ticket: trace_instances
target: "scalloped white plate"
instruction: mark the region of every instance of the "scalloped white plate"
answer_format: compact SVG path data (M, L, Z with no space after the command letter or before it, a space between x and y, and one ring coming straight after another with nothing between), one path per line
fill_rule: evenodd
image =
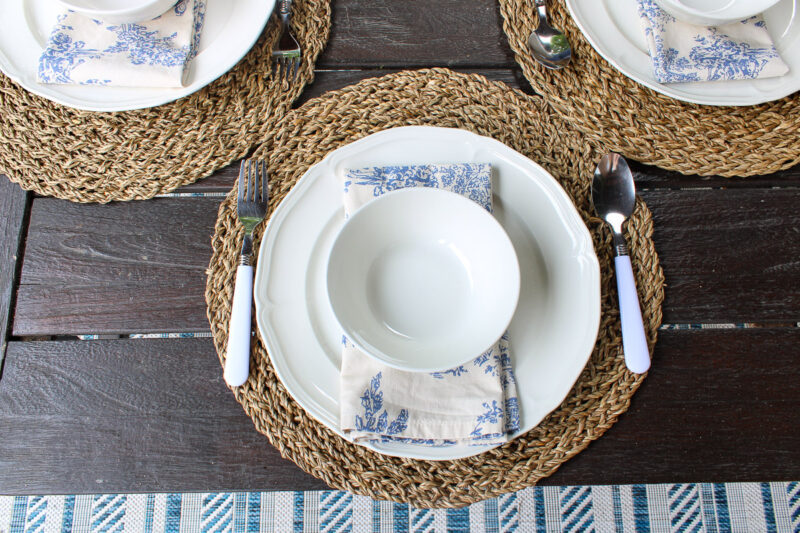
M275 0L206 0L206 15L199 45L199 53L191 62L189 68L189 85L181 88L139 88L41 84L36 81L38 61L58 15L65 10L60 4L51 0L1 0L0 5L0 70L30 92L66 106L91 111L121 111L153 107L173 101L196 92L230 70L254 45L264 28L274 7Z
M269 222L260 248L255 281L256 320L277 374L292 396L312 416L342 437L339 420L339 376L342 332L338 327L326 295L326 263L334 239L344 222L339 175L347 168L382 165L481 162L493 165L494 213L510 237L518 257L521 274L521 289L518 307L509 329L511 355L517 377L521 411L521 428L515 437L533 428L564 400L591 355L600 322L600 270L589 232L565 191L542 167L498 141L458 129L411 126L381 131L331 152L324 160L309 169L276 209ZM488 448L467 446L436 448L401 443L369 444L379 453L419 459L448 460L479 454Z
M743 106L763 103L779 99L800 90L800 21L798 15L799 0L783 0L763 14L769 32L783 60L790 68L790 72L781 77L769 79L661 84L655 78L652 71L652 64L638 15L636 0L565 0L575 22L594 49L624 75L658 92L679 100L698 104Z

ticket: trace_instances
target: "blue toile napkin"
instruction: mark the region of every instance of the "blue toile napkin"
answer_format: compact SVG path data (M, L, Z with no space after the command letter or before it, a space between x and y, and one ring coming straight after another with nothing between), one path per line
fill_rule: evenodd
M638 0L639 14L646 37L656 80L662 83L672 83L726 80L737 80L776 77L786 74L789 69L780 57L761 17L753 17L743 21L716 27L705 27L678 20L661 9L654 0Z
M106 23L69 11L59 16L44 51L40 57L37 78L40 83L141 87L181 87L187 84L188 63L197 52L205 11L205 0L181 0L162 15L152 20L137 23L121 24Z
M430 373L405 372L382 364L362 352L343 336L342 341L341 402L341 421L343 432L356 442L386 442L397 441L435 446L464 445L492 445L506 442L510 434L518 430L520 422L516 384L509 351L508 338L505 334L494 347L465 365L442 372ZM389 191L409 187L437 187L461 194L471 199L491 212L491 167L487 164L451 164L443 165L376 167L346 170L343 181L345 217L369 201Z

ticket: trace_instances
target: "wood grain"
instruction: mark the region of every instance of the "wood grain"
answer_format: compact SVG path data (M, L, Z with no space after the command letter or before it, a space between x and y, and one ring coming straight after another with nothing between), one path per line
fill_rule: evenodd
M6 370L0 385L0 494L220 490L250 489L257 490L320 489L325 485L284 459L255 428L222 381L222 372L210 339L136 340L51 342L10 342Z
M347 68L362 67L405 68L429 66L470 67L483 68L515 66L513 56L501 26L499 8L494 0L415 0L411 2L400 2L392 0L337 0L333 5L331 38L317 64L317 68Z
M13 298L13 292L16 281L21 252L24 233L24 224L28 201L28 194L17 185L11 182L6 176L0 175L0 374L2 370L8 334L11 330L10 323Z
M222 381L219 364L209 339L169 339L165 340L133 340L11 343L0 393L0 425L4 439L0 451L0 493L21 493L324 489L324 485L279 456L265 438L257 433ZM800 435L796 430L800 408L800 328L789 329L711 330L661 332L653 368L628 411L608 433L560 469L546 484L587 484L710 481L750 481L800 478Z
M105 334L208 330L204 300L205 272L210 256L210 242L219 198L181 198L105 205L77 205L53 199L36 199L33 203L27 248L17 299L14 326L14 335L66 335L86 333ZM644 191L642 195L654 213L655 241L668 283L664 312L666 323L795 322L800 318L800 292L793 289L800 278L800 210L800 189L675 190L659 189Z

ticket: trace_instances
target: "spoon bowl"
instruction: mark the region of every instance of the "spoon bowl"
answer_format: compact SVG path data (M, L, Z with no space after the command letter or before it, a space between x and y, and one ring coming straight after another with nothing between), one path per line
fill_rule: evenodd
M550 69L561 69L568 65L571 59L571 47L564 33L552 27L549 22L546 10L545 0L535 0L538 17L538 26L530 35L528 39L528 45L532 55L539 63Z

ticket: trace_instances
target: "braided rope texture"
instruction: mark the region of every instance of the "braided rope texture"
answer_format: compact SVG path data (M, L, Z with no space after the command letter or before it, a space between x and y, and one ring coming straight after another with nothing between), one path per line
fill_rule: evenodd
M403 72L366 80L340 90L329 92L290 112L278 132L255 150L254 157L267 159L272 173L269 215L311 165L319 162L332 150L373 133L393 127L419 125L460 128L497 139L547 168L568 192L591 231L602 272L602 316L597 343L589 363L564 402L536 428L512 442L470 458L451 461L423 461L385 456L344 440L308 415L291 397L276 376L262 340L256 335L252 346L250 379L232 392L256 426L284 456L333 487L378 499L410 503L419 507L458 507L533 485L603 434L627 408L643 377L627 372L621 349L620 326L613 280L611 235L592 213L589 187L593 168L603 151L581 141L581 136L569 130L543 101L477 75L458 74L443 68ZM212 242L213 254L208 271L206 295L207 310L217 352L223 365L235 272L243 234L235 215L235 188L221 204ZM640 200L628 227L631 254L642 303L644 322L652 349L662 317L664 278L652 240L652 216ZM256 246L260 240L264 224L257 231Z
M573 59L569 67L559 71L548 70L537 63L528 52L527 37L538 24L533 4L528 0L499 0L505 33L525 76L536 93L541 95L575 129L589 138L600 140L610 148L638 161L687 174L733 176L745 176L769 174L800 163L800 92L773 102L753 106L721 107L685 103L660 94L632 80L614 68L593 49L571 18L564 0L547 1L552 24L565 32L573 48Z
M279 36L277 18L273 15L267 28L251 51L229 72L196 93L159 107L123 112L103 113L75 110L29 93L0 73L0 172L27 190L76 202L101 202L147 199L196 181L246 155L252 147L270 134L308 83L314 79L314 63L327 42L331 21L330 0L298 0L293 3L293 31L301 44L303 56L297 82L288 87L271 74L271 51Z

